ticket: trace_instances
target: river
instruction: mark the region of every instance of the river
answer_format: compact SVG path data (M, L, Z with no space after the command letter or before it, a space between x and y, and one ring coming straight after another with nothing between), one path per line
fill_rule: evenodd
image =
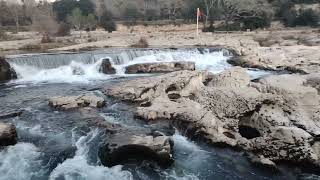
M9 62L18 74L18 79L5 83L0 84L0 109L5 110L19 109L24 112L18 117L4 119L0 120L12 123L17 127L18 141L16 145L0 149L0 180L43 180L47 179L56 180L100 180L104 179L117 180L128 179L155 180L159 179L168 180L216 180L279 179L302 179L312 178L312 176L303 174L297 169L282 167L280 172L275 172L253 166L242 153L227 149L212 147L201 142L191 140L184 136L182 132L177 132L173 135L175 163L166 169L151 165L149 161L138 164L126 164L110 168L102 166L98 157L99 148L102 144L104 138L108 138L104 131L89 121L93 118L102 118L108 122L117 123L130 128L150 128L149 124L134 118L130 105L104 96L98 89L107 86L111 86L118 82L145 75L126 75L124 69L127 65L144 62L195 61L197 69L210 71L214 73L218 73L232 67L226 62L232 55L225 49L187 48L185 49L146 49L142 50L130 49L110 49L79 53L41 54L30 54L9 56ZM48 98L55 96L78 95L81 94L92 94L103 97L107 100L107 106L98 110L95 117L88 115L80 110L63 112L57 111L48 106ZM114 75L106 75L99 72L99 68L103 58L109 58L118 72ZM247 70L253 79L272 74L271 72L252 70Z

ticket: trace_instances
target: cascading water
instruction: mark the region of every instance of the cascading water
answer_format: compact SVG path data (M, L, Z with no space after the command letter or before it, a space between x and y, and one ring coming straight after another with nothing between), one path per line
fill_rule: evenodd
M98 130L96 124L92 124L91 120L100 119L133 130L144 128L151 129L151 125L136 119L129 105L122 102L116 102L107 98L108 105L91 114L83 110L61 112L50 108L47 99L54 96L64 96L95 93L93 94L100 95L95 89L108 86L112 86L114 82L118 82L127 79L109 79L118 76L126 77L124 70L125 66L137 63L166 62L175 61L194 61L198 69L208 70L216 73L231 67L226 61L230 56L229 51L204 49L174 49L118 50L96 51L88 53L51 55L47 54L11 56L9 62L19 75L18 79L5 84L0 84L0 109L22 109L23 113L18 117L10 118L3 120L14 124L17 129L18 141L16 145L0 148L0 180L87 180L96 179L125 180L129 179L140 180L199 180L222 179L238 180L249 179L283 179L284 176L268 172L251 166L247 160L239 153L230 150L208 147L204 144L192 142L181 134L177 133L173 135L175 163L170 167L165 169L148 164L135 165L129 164L108 168L101 165L98 156L98 150L101 142L105 139L104 129ZM109 58L117 71L117 75L106 75L98 72L103 58ZM292 179L297 176L291 176L291 172L284 175L288 179Z
M73 54L63 54L55 55L49 54L41 55L35 55L13 56L9 61L10 63L17 73L19 78L15 83L19 83L30 82L34 83L43 82L61 82L72 83L76 82L83 83L87 83L93 80L100 80L120 76L130 76L125 74L125 67L129 65L141 63L167 62L178 61L190 61L196 63L196 68L200 70L207 70L216 73L231 67L227 62L227 60L230 56L229 52L225 50L195 49L182 49L178 50L164 49L165 50L157 49L153 50L149 49L144 50L131 50L104 52L98 51L89 53ZM105 75L99 72L102 59L109 59L117 71L116 76Z
M67 180L88 179L102 180L109 179L132 180L132 176L130 172L126 171L122 171L121 166L116 166L112 168L103 167L103 166L89 164L88 154L90 150L89 144L92 143L99 134L99 130L93 130L92 132L88 133L88 135L80 137L76 142L75 145L77 149L75 155L72 159L68 159L61 164L58 165L51 173L49 178L50 180L63 179Z

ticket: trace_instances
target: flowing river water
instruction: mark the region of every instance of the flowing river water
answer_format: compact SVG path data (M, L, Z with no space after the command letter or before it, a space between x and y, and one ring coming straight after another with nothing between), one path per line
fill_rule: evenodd
M148 128L148 124L134 118L129 105L104 96L98 89L107 86L111 86L120 81L125 81L140 75L124 75L124 69L127 65L144 62L195 61L197 69L211 71L215 74L231 67L226 61L232 56L227 50L219 49L192 48L188 49L146 49L142 50L128 49L104 50L80 53L17 55L9 57L9 62L18 74L18 79L5 83L0 84L0 108L4 110L19 109L24 111L19 117L9 118L1 120L15 124L18 132L18 144L0 149L0 180L112 180L132 179L151 180L163 179L172 180L194 180L261 179L307 179L318 178L305 174L301 174L299 169L282 167L280 173L256 167L249 163L242 153L227 149L211 147L201 142L195 142L183 136L183 132L176 132L173 137L175 162L171 167L164 169L145 162L138 164L127 164L110 168L102 166L98 157L99 148L106 137L103 130L96 127L90 121L90 116L80 110L63 112L57 111L48 106L48 98L55 96L61 96L85 94L93 94L103 97L108 101L107 106L98 110L98 116L108 122L117 123L130 128L137 128L141 127ZM118 72L114 75L106 75L99 72L100 63L103 58L109 58ZM253 79L268 75L271 72L248 70Z

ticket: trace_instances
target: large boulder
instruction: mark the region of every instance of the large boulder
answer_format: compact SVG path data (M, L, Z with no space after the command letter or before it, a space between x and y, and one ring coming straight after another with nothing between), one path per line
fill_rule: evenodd
M111 135L112 136L108 137L107 144L101 149L99 154L101 161L104 165L109 167L130 162L137 162L147 160L153 161L164 167L171 165L173 162L172 150L173 142L168 136L160 136L142 135L130 134L130 132L122 132Z
M99 71L105 74L116 74L116 70L112 65L109 59L103 59L101 63L101 65Z
M17 134L15 126L11 124L1 123L0 124L0 146L6 146L13 145L17 143Z
M126 73L128 74L147 73L164 73L177 71L184 70L191 70L191 71L195 70L195 63L193 62L160 62L158 63L146 63L130 65L126 67Z
M100 108L104 106L105 105L105 101L104 98L91 95L80 95L78 96L61 96L53 97L49 99L49 105L54 108L61 110L68 110L75 109L83 107L93 107Z
M248 74L242 68L234 68L216 75L200 71L180 71L154 77L146 77L125 82L122 82L115 86L105 88L105 94L128 101L140 104L135 113L137 117L147 121L168 120L174 125L182 130L192 137L199 137L207 139L209 143L226 146L230 146L254 153L258 159L263 159L263 161L254 161L271 165L278 162L287 161L303 165L312 165L320 169L319 139L320 133L320 97L317 89L317 76L307 75L279 75L266 77L257 82L250 82Z
M6 58L0 57L0 81L5 81L13 79L16 79L17 77L16 73L15 72L11 67L9 63L4 59Z

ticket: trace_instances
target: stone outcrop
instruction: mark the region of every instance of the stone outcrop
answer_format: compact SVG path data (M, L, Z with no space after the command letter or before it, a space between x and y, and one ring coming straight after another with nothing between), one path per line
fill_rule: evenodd
M173 145L173 141L167 136L138 135L134 133L126 131L114 134L108 136L107 144L101 149L99 155L101 160L104 165L109 167L125 163L132 162L137 162L147 160L153 161L164 167L171 165L173 162L172 149Z
M101 65L99 71L105 74L116 74L116 70L112 65L109 59L103 59L101 63Z
M15 126L11 124L0 123L0 147L2 146L6 146L13 145L17 143L17 134Z
M80 95L78 96L61 96L53 97L49 99L49 105L54 108L61 110L68 110L75 109L83 107L93 107L100 108L104 106L105 105L105 101L104 98L90 95Z
M191 71L195 70L195 63L193 62L160 62L158 63L147 63L130 65L126 67L126 73L128 74L147 73L162 73L178 71L183 70L191 70Z
M17 77L17 76L14 70L11 68L9 63L2 57L0 57L0 81L7 81L12 79L16 79Z
M233 68L221 74L215 75L206 72L196 71L179 71L155 77L147 77L120 83L116 86L105 88L105 94L124 100L140 104L135 113L137 117L147 121L168 120L177 127L182 129L192 137L200 137L213 144L239 148L256 155L258 160L254 162L260 162L272 166L273 163L284 161L296 163L300 165L310 165L320 168L319 140L320 132L320 97L317 89L317 76L311 75L283 75L266 77L256 82L250 82L250 78L244 69L238 68Z

